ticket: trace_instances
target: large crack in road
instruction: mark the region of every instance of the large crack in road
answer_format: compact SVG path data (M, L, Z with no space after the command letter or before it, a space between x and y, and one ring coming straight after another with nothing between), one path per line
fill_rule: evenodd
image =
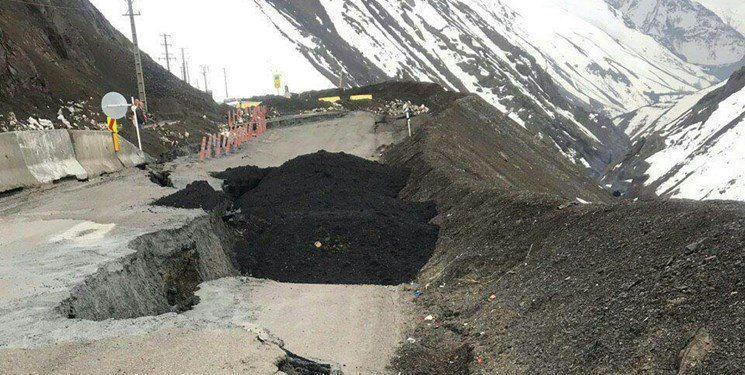
M253 344L251 338L239 347L224 348L235 357L225 360L249 373L272 373L284 366L301 373L320 368L349 374L382 372L403 336L410 306L404 286L291 284L240 277L232 256L236 229L235 212L225 217L202 217L194 210L176 210L147 206L154 200L175 191L150 183L146 172L134 171L97 179L81 184L66 183L49 190L22 193L4 212L16 216L10 228L29 225L33 228L46 228L41 237L33 230L28 237L10 238L12 260L5 265L15 265L9 274L23 275L23 285L54 285L53 294L48 287L22 289L0 296L7 303L0 322L0 358L15 369L53 373L48 366L76 372L90 371L88 356L121 358L111 362L111 371L134 371L147 363L152 373L162 366L208 370L212 365L192 355L201 345L186 347L177 355L182 361L170 362L174 349L197 337L229 343L238 335L276 336L282 339ZM177 188L202 179L218 189L220 182L208 173L253 163L261 167L275 167L296 156L322 150L350 152L367 158L377 158L381 146L391 143L396 136L386 130L376 130L371 114L357 113L339 119L267 132L264 138L245 146L238 154L200 164L186 158L165 166ZM62 236L62 242L46 244L46 237L68 229L65 223L53 226L46 224L51 219L73 218L112 224L108 232L94 237ZM40 253L29 249L55 248L57 262L67 268L54 275L41 269L49 266L36 260ZM170 345L173 350L147 350L158 343ZM101 203L112 200L107 191L117 191L119 195L110 205ZM52 361L62 351L70 354L65 361ZM53 284L35 278L46 273ZM140 358L136 366L128 358ZM88 254L102 254L92 259Z

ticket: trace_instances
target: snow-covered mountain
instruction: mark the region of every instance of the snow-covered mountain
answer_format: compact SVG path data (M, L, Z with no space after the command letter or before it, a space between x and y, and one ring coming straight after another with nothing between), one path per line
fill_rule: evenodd
M324 74L336 82L340 69L348 72L352 83L369 83L387 76L435 81L449 88L479 92L489 101L504 109L514 96L502 87L510 81L534 98L541 94L528 86L541 83L531 81L529 72L537 70L546 72L566 97L584 107L616 115L656 102L659 97L684 92L693 93L718 81L699 67L685 62L651 37L627 25L623 15L600 0L314 0L300 2L288 0L255 0L266 14Z
M337 82L342 71L349 85L362 85L392 78L437 82L449 89L477 93L521 125L534 130L537 137L545 137L572 160L597 172L625 151L626 139L598 113L618 114L653 102L660 96L697 91L716 80L700 68L684 62L650 37L626 26L621 16L601 0L577 0L528 2L513 0L492 1L480 0L416 0L405 1L383 0L312 0L300 2L287 0L254 0L265 14L315 67L332 81ZM588 7L587 12L576 12L579 6Z
M696 199L724 199L745 200L745 155L742 151L745 147L745 67L733 74L727 82L675 101L643 108L615 119L616 123L629 134L634 142L632 150L623 161L614 167L604 179L613 189L634 195L655 194L668 197Z
M741 0L696 0L696 1L714 12L726 23L736 29L742 34L745 35L745 3Z
M652 37L686 61L709 68L711 72L720 76L724 79L744 63L745 47L745 37L737 30L726 23L712 11L698 3L690 0L605 0L609 4L619 10L633 27Z

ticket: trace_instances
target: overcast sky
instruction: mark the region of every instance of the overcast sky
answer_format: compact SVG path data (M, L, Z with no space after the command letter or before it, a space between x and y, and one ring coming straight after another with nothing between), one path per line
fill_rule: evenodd
M212 2L201 0L135 0L135 7L142 15L136 18L140 48L156 60L163 55L163 39L159 34L166 33L171 34L172 51L178 59L171 62L171 71L181 78L181 61L180 48L185 46L190 68L191 83L201 89L205 86L199 70L200 65L209 65L210 71L208 78L209 86L216 100L222 100L225 96L222 68L227 67L229 81L228 92L231 97L256 95L274 92L272 74L276 71L283 74L285 81L293 92L332 87L331 83L313 69L304 57L282 36L259 10L253 0L215 0L220 6L208 6ZM126 36L131 39L129 19L123 16L126 12L126 0L90 0L110 22ZM158 61L165 66L165 60Z

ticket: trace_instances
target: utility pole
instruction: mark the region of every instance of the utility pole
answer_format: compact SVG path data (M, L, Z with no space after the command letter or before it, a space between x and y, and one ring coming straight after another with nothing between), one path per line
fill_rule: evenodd
M209 68L207 65L201 65L200 68L201 68L201 72L203 76L204 82L205 92L208 93L209 93L207 78L207 75Z
M171 72L170 63L173 60L175 60L175 58L171 57L169 53L169 49L172 45L168 42L168 38L172 35L168 34L164 34L166 33L160 35L163 37L163 44L165 56L163 58L166 62L166 66L168 71Z
M182 72L183 80L188 83L189 83L187 67L187 64L185 56L185 48L181 48L182 66Z
M225 95L226 99L229 98L228 90L228 86L227 71L225 67L223 69L224 77L225 91Z
M134 14L132 0L127 0L128 6L128 14L124 15L130 17L131 30L132 34L133 52L134 56L139 99L143 103L144 111L148 112L148 104L147 100L144 80L144 76L140 52L137 36L135 21L135 16L139 16L140 13Z

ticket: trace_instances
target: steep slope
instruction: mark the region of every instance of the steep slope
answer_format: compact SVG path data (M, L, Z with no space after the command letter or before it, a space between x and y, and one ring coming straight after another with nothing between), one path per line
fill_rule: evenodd
M603 180L614 189L634 195L655 194L669 197L697 199L724 199L745 200L745 172L741 166L745 161L741 151L745 144L745 67L733 74L726 83L665 105L640 109L628 115L617 118L617 123L626 129L635 142L631 152L617 165L613 167Z
M745 36L724 21L709 9L693 1L683 0L605 0L612 6L621 11L635 28L654 38L685 61L706 67L714 74L725 80L735 70L745 63Z
M455 100L444 110L438 113L412 137L395 146L385 154L385 162L402 166L411 171L410 181L419 181L421 185L408 185L399 193L410 199L421 201L445 198L440 196L445 190L426 190L421 186L439 186L445 181L455 189L486 186L505 195L526 191L540 195L558 196L568 201L581 202L610 202L614 199L586 175L581 167L570 162L556 149L550 140L537 138L477 95L472 94ZM441 211L450 207L440 207Z
M96 128L105 120L99 106L101 96L109 91L118 91L128 97L137 95L131 43L122 35L86 0L54 1L54 6L43 6L33 2L13 2L3 1L0 5L0 93L0 130L10 130L32 126L64 128ZM150 110L158 120L183 120L192 132L210 124L202 115L217 121L217 106L209 96L189 86L162 68L146 55L142 55ZM165 146L158 139L164 134L157 134L152 141L153 151L157 153ZM182 137L186 131L180 130Z
M521 128L505 124L506 119L483 109L471 97L459 100L414 137L393 147L383 156L386 163L413 170L403 198L437 202L439 214L434 220L441 229L435 252L416 280L415 323L393 362L394 373L432 375L519 374L737 374L745 367L745 324L745 300L742 277L745 265L745 204L737 202L701 202L656 200L607 202L602 196L593 197L593 184L566 169L568 163L552 150L521 134ZM504 156L488 157L493 149L503 150ZM578 204L577 196L594 204Z

